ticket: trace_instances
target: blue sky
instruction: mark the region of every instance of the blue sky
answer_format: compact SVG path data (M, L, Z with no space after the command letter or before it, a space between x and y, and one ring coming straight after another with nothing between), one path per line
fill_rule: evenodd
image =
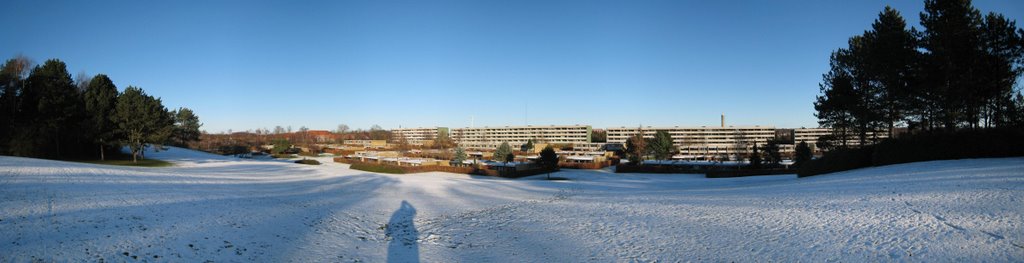
M0 20L0 53L5 59L21 53L38 63L52 57L64 60L72 73L108 74L121 89L133 84L162 99L169 108L188 107L196 111L209 132L285 126L333 129L340 123L364 129L376 123L386 128L430 126L469 127L473 118L476 126L574 124L590 124L596 128L626 126L718 125L719 114L726 114L728 124L791 127L816 127L812 103L831 51L844 46L848 38L867 29L886 4L900 10L910 25L917 26L923 1L339 1L14 1L6 1ZM1024 1L974 1L982 12L996 11L1018 21L1024 16Z

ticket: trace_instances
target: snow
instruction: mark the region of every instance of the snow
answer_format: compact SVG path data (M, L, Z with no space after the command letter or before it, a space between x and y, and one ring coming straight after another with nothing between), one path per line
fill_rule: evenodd
M144 168L97 165L0 156L0 262L48 261L303 262L406 262L420 260L427 262L734 261L828 261L1021 262L1024 258L1024 158L952 160L885 166L799 179L792 175L705 179L701 175L615 174L607 170L565 170L551 175L572 179L567 181L545 181L543 175L513 180L442 173L388 175L351 170L327 157L316 157L325 165L313 166L280 161L241 159L172 148L166 151L148 152L145 156L174 162L174 167Z

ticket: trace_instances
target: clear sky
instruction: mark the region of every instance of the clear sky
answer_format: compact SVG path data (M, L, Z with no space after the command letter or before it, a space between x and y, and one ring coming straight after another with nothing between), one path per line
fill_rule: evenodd
M886 4L895 7L916 28L923 1L503 1L476 0L454 1L70 1L7 0L0 12L0 53L5 59L21 53L39 63L51 57L65 60L71 73L108 74L121 90L130 84L162 98L168 108L189 107L197 112L209 132L285 126L331 129L342 123L365 129L376 123L385 128L443 126L451 127L486 126L510 125L589 124L596 128L626 126L717 125L722 112L733 125L773 125L781 127L816 127L812 103L831 51L844 46L850 36L864 32ZM993 0L973 3L983 12L996 11L1024 24L1024 0Z

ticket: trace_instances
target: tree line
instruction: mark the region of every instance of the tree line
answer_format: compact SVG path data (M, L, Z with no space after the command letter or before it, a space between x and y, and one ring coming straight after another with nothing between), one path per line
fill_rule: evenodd
M819 85L820 93L814 104L820 126L833 128L833 135L822 140L824 144L831 144L838 148L845 147L848 140L856 139L862 144L872 141L878 133L893 135L894 127L905 126L912 131L950 130L998 127L1024 127L1024 97L1015 87L1021 75L1024 61L1024 30L1018 29L1014 21L993 12L984 15L967 0L926 0L920 17L921 31L908 26L899 12L887 6L872 24L870 29L849 39L847 47L835 50L830 57L830 68Z
M120 92L109 77L103 74L88 77L83 74L75 82L68 72L65 63L57 59L51 59L33 67L29 59L23 56L17 56L6 61L0 69L0 148L0 154L31 157L64 159L75 158L97 158L104 160L109 152L118 153L122 146L127 146L131 151L133 161L137 160L145 147L154 144L184 146L199 139L201 123L193 111L187 108L168 110L159 98L149 95L139 87L129 86Z

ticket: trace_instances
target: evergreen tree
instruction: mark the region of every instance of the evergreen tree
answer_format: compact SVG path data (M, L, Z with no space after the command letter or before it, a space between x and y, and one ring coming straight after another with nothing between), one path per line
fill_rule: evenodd
M751 168L757 169L761 168L762 160L760 152L756 142L755 142L753 146L752 151L749 158Z
M1010 105L1007 110L1007 114L1005 115L1006 121L1006 125L1012 127L1024 127L1024 95L1019 92L1014 97L1009 105Z
M969 0L925 0L924 11L920 15L920 22L924 29L921 40L922 47L926 50L924 63L926 84L933 89L929 100L936 110L936 117L946 129L954 129L961 124L973 125L977 123L979 94L974 92L980 72L976 66L978 59L985 56L980 49L982 17L979 11L973 7Z
M101 160L105 160L105 151L109 148L114 148L117 144L116 124L113 117L117 100L118 92L116 87L113 83L106 75L101 74L92 78L87 85L83 96L86 112L89 117L89 135L99 148L99 155Z
M765 154L767 160L766 161L774 165L778 165L781 161L781 155L779 147L777 143L773 140L769 140L764 150Z
M795 166L799 167L801 165L805 163L811 159L813 154L809 146L805 141L801 141L795 148L795 154L794 156Z
M842 146L846 142L839 142L846 140L841 140L831 134L827 134L829 135L824 135L817 137L815 147L824 151L829 151L842 148Z
M658 130L656 133L654 138L649 143L651 152L655 159L660 160L666 160L670 159L672 155L675 150L675 146L673 140L668 132L664 130Z
M74 84L63 62L54 58L33 69L26 82L21 93L18 114L17 133L15 140L12 144L12 152L16 155L42 157L65 157L66 151L70 149L74 149L81 145L80 127L84 120L84 108L80 94Z
M18 109L19 95L22 91L26 76L30 66L30 61L21 55L6 61L0 70L0 154L8 154L10 151L9 146L15 133L15 125L18 115Z
M123 143L130 148L133 162L136 162L145 147L152 143L165 142L173 126L173 120L167 110L163 106L160 100L148 95L140 88L129 86L118 97L115 109L114 119L123 135Z
M492 157L492 160L497 161L502 161L509 162L508 157L508 156L512 154L512 150L510 144L509 146L508 142L503 142L495 151Z
M557 166L559 161L557 154L553 148L549 145L542 149L539 155L539 160L540 164L546 167L550 167Z
M870 30L866 31L863 36L864 46L864 72L868 85L875 86L866 97L877 99L876 103L869 105L871 111L876 112L886 125L890 137L895 126L905 117L910 108L918 104L919 98L913 96L918 85L914 80L916 72L916 62L920 57L917 47L916 29L908 29L905 21L898 11L887 5L872 25Z
M467 160L467 155L465 151L462 147L456 147L453 159L454 162L460 165L466 160Z
M1024 70L1021 66L1024 61L1024 30L1018 29L1014 21L1008 19L1000 14L990 13L985 16L981 32L983 57L977 59L980 85L975 88L980 95L981 112L985 127L1000 126L1012 126L1010 117L1015 109L1014 100L1014 86Z
M288 140L284 139L275 139L270 143L274 146L273 147L271 151L272 154L280 154L285 151L291 148L291 144Z
M198 118L191 109L182 107L176 111L172 112L174 116L174 125L173 140L176 145L182 147L187 147L189 142L194 142L199 140L201 123Z
M820 126L831 128L834 137L844 138L838 146L845 147L846 140L854 129L856 121L854 111L857 106L858 94L854 88L853 79L846 67L841 61L844 50L839 50L832 53L830 64L832 68L829 72L823 75L824 82L818 85L822 94L818 96L814 104L815 114L818 120Z
M557 154L550 145L542 149L539 155L540 155L538 160L543 167L553 168L558 166L559 160ZM547 175L547 179L550 179L550 171Z
M532 151L534 147L533 140L528 140L527 143L523 144L521 147L521 151L526 152L530 152Z

